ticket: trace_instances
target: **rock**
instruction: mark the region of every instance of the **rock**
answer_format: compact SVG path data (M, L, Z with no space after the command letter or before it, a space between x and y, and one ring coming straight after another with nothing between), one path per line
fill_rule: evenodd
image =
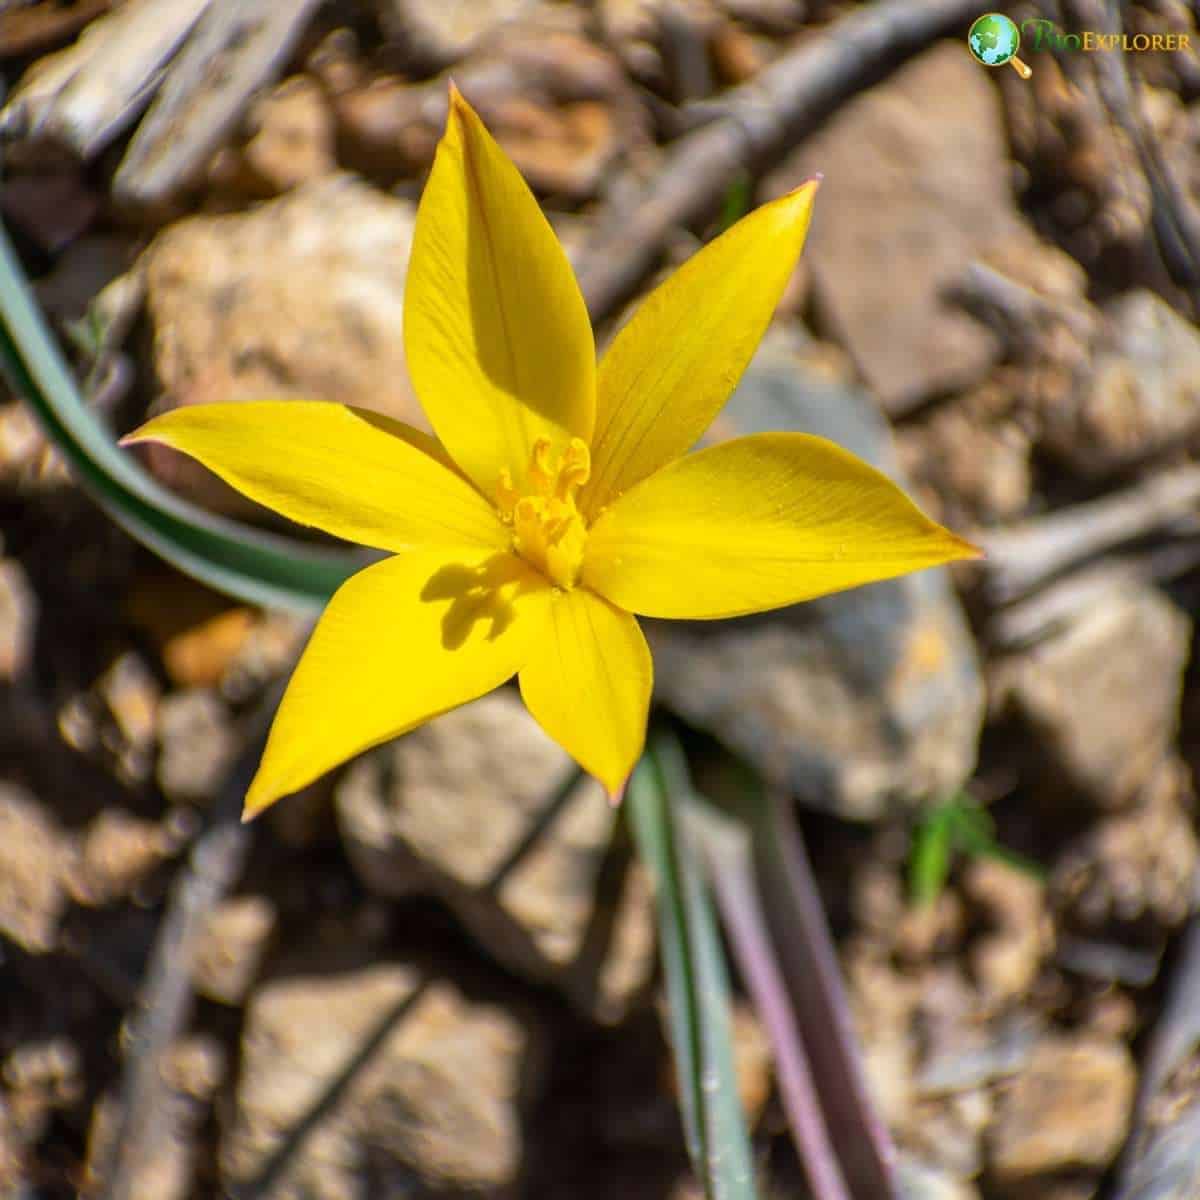
M391 962L333 972L277 978L257 989L246 1010L236 1108L221 1141L220 1162L224 1185L236 1192L265 1168L281 1143L330 1091L370 1040L372 1052L322 1112L266 1195L276 1200L306 1197L410 1196L415 1199L479 1194L507 1198L521 1168L521 1104L534 1049L531 1030L497 1006L468 1000L451 981L410 964Z
M146 663L137 653L131 651L120 655L97 681L95 690L110 719L102 733L103 744L116 760L119 775L129 782L140 782L148 777L151 767L161 689Z
M773 1056L766 1031L752 1008L744 1003L735 1003L730 1014L734 1063L739 1097L749 1128L755 1128L764 1111L771 1092L773 1076L772 1068Z
M523 176L535 190L578 202L594 196L624 150L625 144L613 110L603 103L588 100L552 107L531 102L515 95L498 107L489 124Z
M26 1176L27 1166L18 1134L11 1120L5 1099L0 1096L0 1194L16 1197L29 1194L31 1190L29 1182Z
M156 413L194 402L293 397L317 398L371 408L427 427L408 381L402 346L402 296L414 221L413 205L380 193L347 175L316 180L245 214L196 217L172 224L155 239L142 259L158 396L151 409ZM234 512L250 511L249 504L195 463L159 446L146 460L163 481L210 506Z
M912 481L918 502L946 525L959 530L1011 520L1027 513L1034 491L1032 456L1035 441L1006 405L995 413L997 393L1003 391L1006 402L1011 393L1005 386L987 383L950 404L933 407L925 419L908 422L897 433L897 446L905 476Z
M598 193L618 159L634 146L645 146L649 140L646 112L613 55L580 33L551 23L545 27L520 25L511 29L487 52L476 55L456 73L456 81L534 190L560 196L577 203ZM415 84L392 74L346 78L333 94L342 161L370 177L387 183L428 170L448 112L444 79Z
M1141 804L1129 811L1108 815L1081 831L1062 848L1052 874L1050 894L1063 930L1108 937L1124 928L1132 945L1116 956L1114 978L1125 977L1119 960L1133 952L1133 967L1148 955L1153 976L1155 962L1163 947L1163 933L1178 926L1193 910L1194 874L1200 854L1191 814L1196 807L1187 766L1175 760L1165 762L1145 789Z
M755 617L713 623L646 623L656 660L656 694L689 722L709 732L749 760L770 782L795 792L808 803L849 818L877 818L893 801L908 802L945 794L960 785L973 769L982 710L982 686L970 635L944 571L927 571ZM861 390L806 366L805 358L779 339L767 339L712 432L720 436L769 430L799 430L825 435L894 475L897 469L886 424Z
M63 884L63 872L67 859L67 849L58 827L29 793L11 784L0 783L0 931L30 953L39 954L55 949L59 922L67 902Z
M78 1046L66 1037L55 1037L22 1043L4 1061L2 1074L9 1122L23 1143L34 1144L42 1138L54 1111L71 1107L80 1101L85 1089L83 1061Z
M547 4L545 0L474 0L466 4L447 4L442 0L387 0L381 15L385 31L405 44L413 55L436 70L458 61L480 45L488 36L501 31L504 26L516 21L553 15L558 6Z
M24 570L16 560L0 558L0 683L12 683L25 677L32 663L37 614L36 598Z
M274 933L276 922L275 906L266 898L258 895L233 897L221 903L210 915L195 951L193 977L197 991L209 998L228 1005L241 1004L255 979Z
M776 196L819 172L825 176L805 252L819 308L889 413L902 413L930 397L976 383L992 363L998 346L989 330L955 308L946 296L970 262L990 245L1027 234L1017 216L1012 199L1005 127L994 85L957 44L944 41L838 110L821 132L767 179L766 192Z
M984 1089L958 1091L933 1098L919 1098L908 1115L903 1140L906 1148L956 1179L969 1180L979 1176L983 1162L981 1138L993 1115L991 1098Z
M1110 809L1131 803L1162 763L1178 726L1182 678L1189 654L1192 627L1186 616L1151 585L1131 585L1115 588L1066 627L1001 667L996 676L998 696L1033 732L1044 755L1048 786L1060 794L1063 780L1097 804Z
M613 857L613 832L618 816L593 780L582 780L547 824L542 825L547 804L575 770L566 754L543 734L514 691L501 690L441 717L401 739L362 757L336 789L337 815L348 854L367 887L386 897L425 891L440 895L492 953L511 968L560 985L577 1006L600 1020L616 1020L645 989L654 964L654 931L649 886L639 864Z
M971 1183L958 1178L949 1172L932 1166L908 1155L901 1155L897 1167L899 1193L903 1200L978 1200L978 1189Z
M205 689L191 689L174 693L165 698L161 705L159 727L161 751L157 771L158 784L171 799L201 801L211 799L221 785L238 749L238 742L228 709L214 693Z
M76 859L66 879L66 885L73 900L82 905L99 906L129 897L137 887L168 855L174 848L170 837L159 824L138 818L117 808L105 808L89 824L81 840Z
M1119 1150L1126 1135L1137 1075L1130 1053L1123 1044L1082 1036L1046 1036L1038 1045L1027 1068L999 1090L995 1120L986 1131L989 1171L1001 1188L1020 1185L1037 1175L1089 1168L1105 1169Z
M1141 289L1120 297L1105 312L1107 327L1096 349L1091 372L1085 377L1073 402L1047 408L1046 445L1070 466L1087 474L1133 461L1194 432L1200 424L1200 332L1155 294Z
M1034 981L1051 941L1044 882L1001 861L978 857L972 860L964 873L963 890L980 911L985 923L984 929L973 940L968 953L973 974L986 997L994 1004L1003 1005L1021 1001Z
M250 138L242 151L243 162L268 194L277 194L334 173L337 169L334 119L323 91L316 81L304 76L295 76L286 80L253 104L247 117Z

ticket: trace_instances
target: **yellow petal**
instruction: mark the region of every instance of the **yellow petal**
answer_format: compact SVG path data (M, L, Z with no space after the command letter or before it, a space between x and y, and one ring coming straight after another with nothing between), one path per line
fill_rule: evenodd
M648 616L685 619L722 618L766 610L977 554L978 550L929 519L887 477L830 441L798 433L768 433L734 440L680 459L625 494L597 520L589 535L581 580L617 605Z
M582 510L589 516L695 444L729 396L755 351L793 270L805 240L817 185L815 180L749 214L692 257L645 300L616 337L600 363L591 480L582 495Z
M588 591L578 588L552 595L548 619L518 676L524 702L546 732L591 774L600 780L612 798L618 798L644 746L653 674L650 652L635 618Z
M519 487L525 476L535 440L544 436L560 451L573 435L590 441L595 409L595 349L587 312L566 255L527 185L461 95L452 88L449 120L419 207L406 285L404 330L406 357L416 392L436 432L456 462L490 499L503 467Z
M246 797L246 817L301 788L349 758L495 688L514 675L526 659L530 641L544 631L548 589L542 577L511 556L477 551L419 551L388 558L357 573L338 590L323 614L290 681L271 730L262 762Z
M450 545L505 546L509 537L491 505L457 472L433 437L367 410L311 400L188 405L157 417L122 439L122 444L157 442L189 454L251 499L298 522L364 545L396 551L418 546Z

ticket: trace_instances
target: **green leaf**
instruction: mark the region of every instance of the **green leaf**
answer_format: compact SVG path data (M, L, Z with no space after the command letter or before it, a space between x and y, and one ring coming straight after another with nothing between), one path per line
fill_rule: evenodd
M729 983L722 945L697 855L675 819L661 756L672 751L658 740L634 771L627 793L626 807L640 854L655 882L661 952L667 993L670 1029L679 1079L681 1108L689 1153L710 1200L755 1200L751 1148L737 1087L729 1011Z
M933 903L944 889L949 872L953 835L953 821L943 805L927 813L913 831L909 863L909 889L913 904L927 906Z
M959 793L925 813L914 830L909 863L910 896L915 904L928 905L937 899L946 884L952 857L955 853L998 861L1017 871L1039 879L1046 878L1046 871L1039 863L1001 845L995 838L995 825L991 816L966 793Z
M130 455L120 449L85 404L58 347L43 320L4 229L0 225L0 364L14 391L28 401L46 433L91 496L128 533L175 566L212 587L249 602L304 611L318 611L348 576L372 559L355 551L322 548L217 516L176 497L147 475Z

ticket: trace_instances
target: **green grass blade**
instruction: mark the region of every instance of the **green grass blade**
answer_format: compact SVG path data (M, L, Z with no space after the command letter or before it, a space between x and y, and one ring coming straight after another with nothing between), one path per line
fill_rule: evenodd
M729 1011L729 980L717 925L698 859L674 818L660 754L672 752L661 741L640 763L630 782L626 802L637 847L654 880L671 1032L680 1084L680 1098L689 1154L711 1200L756 1200L751 1149L737 1087Z
M371 559L357 552L316 547L214 515L175 496L153 480L113 440L88 409L57 346L43 320L4 229L0 225L0 361L14 391L27 400L47 434L88 492L128 533L180 569L215 588L249 602L308 611L320 609L341 582Z

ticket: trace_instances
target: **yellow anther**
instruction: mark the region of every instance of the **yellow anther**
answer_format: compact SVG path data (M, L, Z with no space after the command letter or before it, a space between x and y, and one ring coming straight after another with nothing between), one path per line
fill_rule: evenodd
M581 566L587 533L586 525L576 505L575 495L590 475L590 457L587 445L576 437L556 456L549 438L538 438L533 445L523 487L519 490L514 485L511 471L505 467L500 473L496 489L497 507L503 519L512 526L514 550L561 587L574 587Z

